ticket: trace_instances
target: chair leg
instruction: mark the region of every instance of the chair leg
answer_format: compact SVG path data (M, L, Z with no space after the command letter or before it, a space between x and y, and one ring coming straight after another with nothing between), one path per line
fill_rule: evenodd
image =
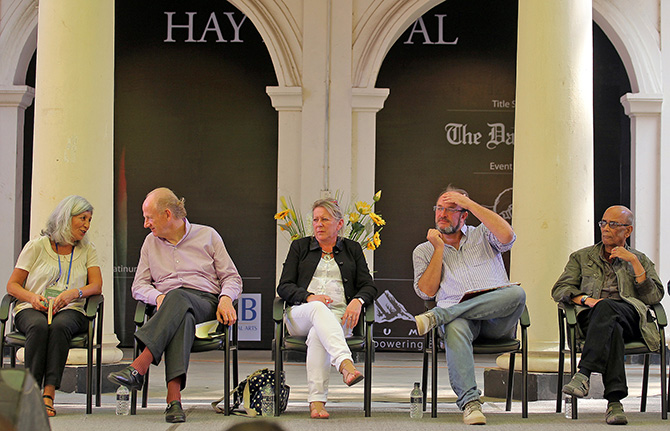
M280 404L281 390L279 382L280 382L283 371L283 350L282 348L284 327L283 322L275 324L275 380L277 384L275 384L275 403L274 416L280 416Z
M96 350L96 384L97 382L96 389L96 407L101 407L101 398L102 376L102 346L100 340L98 346Z
M130 406L130 414L132 415L136 415L137 407L137 395L138 391L134 389L132 391L131 389ZM133 359L136 359L139 355L139 346L137 340L134 341L133 355Z
M650 363L650 359L649 354L644 354L644 362L643 375L641 396L640 407L640 412L646 412L646 407L648 388L649 373Z
M505 411L511 411L513 393L514 379L515 355L515 353L510 353L508 368L508 382L506 394L506 404Z
M523 336L522 344L523 342L522 361L522 418L528 418L528 351L527 338Z
M423 395L422 405L422 409L425 413L426 410L428 393L427 395L427 388L428 366L428 360L430 352L431 347L429 347L429 336L427 333L424 338L424 344L422 366L422 374L421 387Z
M564 372L564 366L565 354L564 350L565 346L565 335L563 323L563 318L561 310L558 310L559 316L559 355L556 396L556 413L560 413L562 410L562 388Z
M662 341L660 349L660 361L661 383L661 414L663 420L667 420L667 414L666 403L668 399L666 382L666 376L667 372L666 365L666 346L664 341ZM666 339L665 338L664 331L661 331L661 335L663 336L662 340Z
M368 340L366 341L365 352L365 369L364 396L364 403L365 417L371 417L371 397L372 377L373 373L372 366L372 341L371 336L367 336ZM368 331L371 332L371 328L368 328Z
M93 328L92 323L89 323L88 339L87 352L87 363L86 386L86 414L92 414L92 399L93 395L92 392L93 370Z
M437 415L438 384L438 350L436 330L434 328L431 332L431 341L432 345L431 356L431 417L436 419Z
M144 378L144 382L142 390L142 405L141 403L142 408L147 408L148 402L148 394L149 380L150 370L148 369L146 373Z
M230 326L228 326L228 330L224 331L224 366L224 416L230 416L230 365L231 356L230 333Z
M575 331L573 328L570 332L570 341L571 351L570 349L571 357L571 376L575 375L577 371L576 347L576 340ZM578 399L576 396L572 396L572 419L578 419Z
M233 369L232 374L233 372L233 388L237 387L239 383L239 364L238 359L239 345L237 325L236 323L233 332L233 348L232 353L233 363L232 365Z

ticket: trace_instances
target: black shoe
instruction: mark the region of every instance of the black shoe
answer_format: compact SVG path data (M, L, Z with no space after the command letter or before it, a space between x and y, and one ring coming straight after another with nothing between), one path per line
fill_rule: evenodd
M180 423L185 422L186 415L181 405L180 401L176 400L169 403L165 411L165 418L166 422L171 423Z
M129 366L120 371L109 373L107 377L109 381L116 384L125 386L131 390L139 390L142 388L144 381L144 376L139 373L136 369L131 366Z

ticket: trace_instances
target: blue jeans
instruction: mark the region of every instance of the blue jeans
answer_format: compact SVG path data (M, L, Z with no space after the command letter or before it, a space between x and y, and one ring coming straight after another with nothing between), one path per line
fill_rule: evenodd
M524 309L526 296L524 290L519 285L513 285L486 293L461 303L446 308L436 307L431 310L437 318L439 324L438 328L440 335L445 340L446 356L451 386L457 396L457 404L461 411L468 402L479 399L481 392L477 387L474 368L474 360L472 344L475 339L479 337L490 339L502 339L515 337L518 321Z

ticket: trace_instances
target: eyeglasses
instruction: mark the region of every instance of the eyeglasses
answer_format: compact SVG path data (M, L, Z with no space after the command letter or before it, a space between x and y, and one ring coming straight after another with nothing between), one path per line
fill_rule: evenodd
M620 223L618 222L601 220L597 223L600 228L604 228L605 226L609 225L610 229L614 229L620 227L630 226L630 224Z
M433 209L433 211L438 212L443 212L445 211L451 213L464 212L467 210L461 209L451 208L447 208L439 206L434 206Z

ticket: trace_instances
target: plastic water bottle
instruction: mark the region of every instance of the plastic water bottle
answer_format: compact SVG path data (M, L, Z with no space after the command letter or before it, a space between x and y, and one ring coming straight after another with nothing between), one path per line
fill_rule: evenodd
M414 382L414 387L410 394L410 418L415 419L421 419L423 415L423 393L420 387L420 382Z
M116 415L129 415L130 411L130 392L128 388L120 384L116 392Z
M271 417L275 415L274 409L275 407L275 399L274 388L270 384L266 384L262 389L261 415L265 417Z
M572 419L572 411L573 407L572 402L572 396L568 395L566 396L565 397L564 407L565 413L565 417L569 419Z

